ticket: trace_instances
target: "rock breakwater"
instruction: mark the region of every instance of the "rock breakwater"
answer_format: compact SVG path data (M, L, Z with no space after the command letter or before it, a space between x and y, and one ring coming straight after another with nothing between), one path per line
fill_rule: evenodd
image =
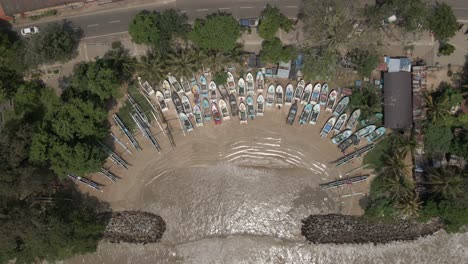
M122 242L135 243L152 243L159 242L166 228L166 223L160 216L148 212L134 211L123 211L117 212L110 213L109 222L104 233L104 239L114 243Z
M350 243L373 243L382 244L394 241L402 241L413 240L425 236L430 235L444 227L439 221L435 220L425 224L412 221L402 221L394 223L390 223L370 221L362 217L334 214L328 215L311 215L307 218L303 220L302 233L310 242L317 243L333 243L337 244Z

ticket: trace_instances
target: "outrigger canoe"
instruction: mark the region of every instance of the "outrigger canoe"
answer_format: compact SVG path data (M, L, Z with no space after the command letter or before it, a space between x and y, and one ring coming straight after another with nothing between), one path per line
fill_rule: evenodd
M264 75L262 71L261 70L257 72L256 76L257 88L257 92L261 93L262 91L263 93L264 83Z
M313 109L313 105L309 103L305 106L304 107L299 119L299 124L302 125L307 123L308 122L311 115Z
M325 110L328 112L332 112L336 102L337 97L337 93L336 90L332 90L329 95L327 101Z
M361 120L361 125L366 126L370 124L373 124L377 122L381 119L382 119L383 115L382 113L375 113L375 114L368 118L364 120Z
M305 81L303 80L301 80L298 84L295 90L294 97L295 100L297 101L301 101L301 100L305 85Z
M141 89L148 95L151 95L155 93L153 87L148 83L150 82L146 81L142 82L142 78L140 77L138 77L138 81Z
M252 74L249 72L246 76L246 80L245 78L246 83L246 87L247 95L254 95L255 93L254 79Z
M230 118L229 111L226 103L223 99L219 99L218 104L219 107L222 115L223 116L223 120L229 120Z
M200 81L200 93L203 99L204 98L208 97L208 83L206 77L202 74L199 79Z
M333 144L339 144L345 140L352 135L352 131L350 129L346 129L348 130L345 130L333 137L331 141L332 141Z
M334 126L336 121L336 117L332 116L332 117L328 119L328 120L322 129L320 133L320 136L323 138L327 137L330 132Z
M371 133L367 136L365 137L368 142L370 143L375 141L379 139L384 136L386 132L386 128L384 127L380 127L376 129Z
M201 110L199 106L195 104L193 107L193 112L196 126L199 127L203 126L203 116Z
M164 80L162 84L162 88L165 100L168 102L172 100L171 93L172 95L172 90L170 84L167 80Z
M357 110L354 110L349 119L346 126L347 129L353 129L359 118L361 113L361 110L359 109L355 109Z
M173 92L175 93L172 93L172 100L176 109L177 113L179 113L184 112L184 108L181 100L178 94L178 93Z
M170 83L176 92L180 94L184 93L184 89L183 88L174 76L170 75L168 77L169 84Z
M294 88L292 84L288 84L286 87L285 96L285 105L291 105L293 101L294 93Z
M342 128L346 122L347 118L347 114L346 113L342 113L344 114L341 114L338 118L336 123L334 127L334 131L335 133L339 133L339 132Z
M209 100L207 98L203 98L201 105L201 106L203 113L203 117L205 121L207 121L211 120L211 112Z
M309 103L311 95L312 95L313 87L310 83L305 86L301 99L301 104L305 105Z
M368 135L373 132L376 128L376 126L374 125L369 125L355 132L355 135L360 139L367 136Z
M338 116L342 114L345 110L350 100L348 96L344 97L338 102L338 103L334 110L333 115Z
M187 94L187 95L191 93L190 84L187 78L185 77L180 77L180 83L182 86L185 94Z
M257 97L257 116L263 116L264 114L264 98L262 94L259 94Z
M156 91L156 97L162 112L164 112L168 111L168 106L166 101L165 100L163 93L159 91Z
M312 112L311 116L310 121L309 123L313 125L315 125L320 114L321 109L319 104L318 106L318 104L314 106Z
M276 97L276 106L280 105L281 107L283 104L283 89L281 85L278 85L276 88L275 99Z
M200 90L201 90L198 84L194 84L196 85L192 86L192 91L194 99L194 103L198 105L199 105L200 101Z
M321 89L321 85L322 84L319 83L315 84L313 90L312 95L310 100L313 105L318 104L319 104L320 98Z
M191 132L193 129L193 127L189 119L185 113L181 112L179 114L179 118L183 126L186 131L187 132Z
M189 117L193 115L190 101L188 97L189 96L183 95L182 98L182 103L184 111Z
M228 71L227 74L228 75L227 79L227 83L228 89L230 94L236 93L236 86L234 77L231 72Z
M296 102L294 102L291 106L289 111L288 116L286 120L286 123L290 125L293 125L295 118L297 114L298 107L298 103Z
M247 124L247 112L245 104L242 101L239 105L239 113L240 123L243 124Z
M217 87L214 81L211 81L209 84L209 88L210 98L211 102L213 102L217 103L218 98L217 93Z
M255 116L254 101L251 95L248 95L246 99L247 109L247 113L249 118L254 119Z
M267 90L266 101L266 106L273 106L275 97L275 86L272 84L270 84Z
M217 125L222 123L222 118L221 113L217 104L213 102L212 102L211 106L212 116L215 123Z
M238 114L238 108L236 98L234 94L230 94L229 97L229 102L231 109L231 113L234 117L235 116Z
M320 97L320 102L319 100L320 105L326 105L328 97L329 88L327 83L324 83L321 88Z

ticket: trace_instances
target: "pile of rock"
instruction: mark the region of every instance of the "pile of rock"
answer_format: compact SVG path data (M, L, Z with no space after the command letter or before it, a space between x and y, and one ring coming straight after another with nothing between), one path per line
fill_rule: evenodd
M308 241L315 243L334 243L338 244L347 243L386 243L394 241L414 240L420 237L430 235L444 227L439 221L435 220L425 224L409 221L403 221L395 223L374 222L370 222L361 217L335 214L328 215L312 215L302 221L302 234L306 237Z
M109 222L104 233L104 238L115 243L121 242L136 243L154 243L160 241L166 228L166 224L163 219L159 216L151 213L138 211L122 211L120 212L115 212L111 213Z

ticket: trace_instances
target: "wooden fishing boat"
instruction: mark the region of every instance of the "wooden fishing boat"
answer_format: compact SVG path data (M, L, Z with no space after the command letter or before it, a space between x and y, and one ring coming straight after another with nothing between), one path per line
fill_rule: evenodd
M276 91L275 95L276 101L275 99L276 106L280 105L281 107L283 104L283 89L281 85L279 85L276 87Z
M275 97L275 86L272 84L270 84L267 90L266 101L266 106L273 106Z
M240 123L243 124L247 124L247 110L245 104L246 103L241 102L239 105L239 113Z
M291 105L293 101L294 93L294 88L292 84L288 84L286 87L285 96L285 105Z
M247 113L249 118L254 119L255 115L254 101L251 95L248 95L246 99L247 109Z
M223 120L229 120L230 118L229 111L226 103L223 99L219 99L218 104L219 107L223 118Z
M295 90L294 97L295 100L299 102L300 100L301 102L301 100L305 85L305 81L303 80L301 80L298 84Z
M301 99L301 104L305 105L309 103L311 95L312 95L313 87L310 83L305 86Z
M143 82L141 77L138 77L138 81L141 89L148 95L151 95L155 93L154 89L153 88L148 82L149 81L145 81Z
M172 90L170 84L167 80L164 80L162 84L162 88L165 100L168 102L172 100L171 93L172 95Z
M187 78L182 76L181 78L180 76L180 83L182 86L185 94L187 95L191 94L191 89L190 89L191 87L189 82Z
M339 132L343 127L346 122L347 118L347 114L345 113L344 113L339 116L335 125L334 128L333 127L335 133L339 133Z
M319 101L320 105L326 105L328 97L329 88L327 83L324 83L321 88L320 96L320 100Z
M263 93L264 85L264 75L262 71L261 70L257 72L256 76L257 88L257 92L261 93L262 91Z
M185 113L181 112L179 114L179 118L183 126L186 131L187 132L191 132L193 129L193 127L188 117Z
M206 122L207 121L211 120L212 115L211 114L211 110L209 100L207 98L203 98L201 105L201 106L203 113L203 118Z
M224 85L222 84L217 86L218 90L218 94L221 96L219 97L225 100L228 100L229 98L228 99L229 94Z
M231 72L228 71L227 73L228 77L227 78L227 83L226 81L228 88L230 94L236 93L236 86L234 77Z
M379 139L384 136L386 132L386 128L384 127L378 127L371 133L367 136L365 137L368 142L370 143L375 141Z
M339 144L345 140L352 135L352 131L350 129L346 129L332 138L332 140L331 140L333 144Z
M200 93L203 99L208 97L208 83L206 77L202 74L199 79L200 87Z
M360 139L367 136L368 135L373 132L376 128L376 126L374 125L369 125L355 132L355 135Z
M257 116L263 116L264 114L264 98L262 94L259 94L257 97Z
M184 93L184 89L183 88L174 76L170 75L168 77L169 84L170 83L175 91L180 94Z
M195 121L196 126L199 127L203 126L203 117L202 112L199 106L195 104L193 107L193 113Z
M350 100L349 97L345 96L347 97L343 97L338 103L334 110L333 115L337 116L337 117L342 114L345 110Z
M178 93L174 93L176 92L172 93L172 100L176 109L177 113L179 113L184 112L184 108L180 97L179 97Z
M354 144L359 143L360 139L354 134L352 134L352 135L340 143L338 144L338 148L342 151L344 152L347 148Z
M212 80L209 84L209 88L210 98L211 102L213 102L217 103L218 98L217 91L217 87L215 82L213 81Z
M217 104L213 102L212 103L211 105L212 117L216 125L221 124L222 122L222 118L220 110Z
M370 175L368 174L364 175L360 175L349 177L348 177L345 179L341 179L326 183L320 184L320 187L324 190L340 187L345 185L349 185L355 183L361 182L366 180L368 179Z
M199 105L200 101L200 92L201 90L198 84L194 84L196 85L192 86L192 92L194 99L194 103L198 105Z
M161 111L165 112L168 111L168 106L165 100L163 93L159 91L156 91L156 97L159 105L161 109Z
M315 84L313 90L310 101L313 105L318 104L319 104L320 101L321 85L322 84L319 83Z
M311 116L309 123L313 125L315 125L320 114L321 109L320 106L321 105L316 104L318 105L313 106L313 108Z
M298 103L296 100L291 106L289 112L288 111L288 116L286 120L286 123L290 125L293 125L295 118L297 114L298 108Z
M332 112L336 102L337 98L337 94L336 90L332 90L329 95L327 101L325 110L328 112Z
M251 95L255 94L255 84L253 76L250 72L246 75L246 87L247 95Z
M182 97L182 103L185 114L189 117L193 116L191 104L189 99L188 96L184 95Z
M299 124L301 125L305 124L310 121L309 120L313 109L313 105L309 103L305 106L304 107L299 119Z
M234 94L230 94L229 97L229 102L231 110L231 114L234 116L236 116L238 113L238 108L236 98Z
M196 85L197 85L197 83L195 75L193 74L190 80L190 87L192 87Z
M368 119L361 120L361 125L365 126L376 123L377 122L384 117L382 113L376 113L370 117L366 118Z
M336 121L336 117L334 116L330 117L322 129L320 133L320 136L323 138L327 137L330 132L334 126Z
M361 113L361 110L359 109L355 109L357 110L354 110L349 119L346 126L347 129L353 129L359 118Z
M245 98L246 94L246 91L245 82L243 78L239 78L238 83L238 94L239 98Z

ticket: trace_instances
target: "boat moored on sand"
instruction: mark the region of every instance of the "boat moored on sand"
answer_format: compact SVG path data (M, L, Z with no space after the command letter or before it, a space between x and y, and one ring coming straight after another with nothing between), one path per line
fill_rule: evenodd
M203 113L203 118L206 122L207 121L211 120L212 116L211 111L209 100L207 98L203 98L201 105L201 106Z
M142 78L140 77L138 77L138 81L141 89L148 95L153 95L155 93L153 88L149 83L148 81L142 81Z
M203 99L208 97L208 83L206 77L202 74L199 79L200 87L200 93Z
M170 75L168 77L169 84L170 83L176 92L180 94L184 93L184 89L183 88L174 76Z
M329 88L327 83L324 83L321 88L319 104L325 106L327 102L328 96Z
M310 103L305 106L304 107L299 119L299 124L302 125L307 123L308 122L312 112L313 108L312 103L311 105Z
M376 128L376 126L374 125L369 125L355 132L355 135L360 139L367 136L368 135L373 132Z
M305 85L305 81L303 80L301 80L297 85L297 86L294 93L294 99L299 102L301 101L301 100Z
M182 103L181 99L178 94L178 93L173 92L175 93L172 93L172 100L176 109L177 113L185 112L184 111L184 107Z
M243 124L247 124L247 109L244 102L241 102L239 105L239 113L240 123Z
M375 114L363 120L360 121L361 125L365 126L376 123L377 122L383 118L383 114L381 113L375 113Z
M156 91L156 96L157 100L162 112L164 112L168 111L168 106L166 101L165 100L163 93L159 91Z
M189 96L183 95L182 98L182 103L184 111L188 117L192 116L193 115L190 101L188 97Z
M316 104L318 105L313 106L313 111L312 109L311 117L309 123L313 125L315 125L320 114L321 109L320 106L321 105Z
M259 70L256 75L257 88L257 92L259 92L259 93L263 92L264 86L264 75L262 71L260 70Z
M346 113L342 113L344 114L341 114L338 118L336 123L334 127L334 131L335 133L339 133L339 132L342 128L346 122L347 118L347 114Z
M243 78L239 78L238 83L238 93L239 99L244 98L245 98L246 94L246 87L245 82Z
M288 116L286 120L286 123L290 125L293 125L295 118L297 114L298 108L298 103L296 100L291 106L289 112L288 111Z
M283 104L283 87L281 85L277 85L276 90L275 97L276 99L275 104L276 102L276 106L282 106Z
M270 84L267 90L266 101L266 106L273 106L275 97L275 86L272 84Z
M212 103L211 105L212 117L216 125L221 124L222 122L222 118L221 113L217 104L213 102Z
M246 100L247 108L247 113L249 118L254 119L255 115L254 102L253 97L250 95L248 95Z
M287 106L292 104L294 95L294 88L292 84L288 84L286 87L285 96L285 105L287 105Z
M187 78L185 77L180 77L180 83L182 86L185 94L187 95L191 94L190 84Z
M246 89L247 95L251 95L255 94L255 90L254 81L253 75L249 72L246 76L246 80L245 78L246 84Z
M309 103L311 95L312 95L313 87L313 85L309 83L305 86L301 99L301 104L305 105Z
M193 129L193 127L189 119L185 113L181 112L179 114L180 123L181 122L186 132L191 132Z
M231 72L228 71L227 73L228 77L227 78L227 83L226 81L228 89L228 90L230 94L236 93L236 86L234 77Z
M193 113L195 121L195 123L197 127L202 127L203 125L203 116L201 110L199 106L195 104L193 107Z
M336 121L336 117L334 116L330 117L322 129L320 133L320 136L323 138L327 137L330 132L334 126Z
M218 103L217 102L218 97L217 92L217 87L214 81L211 81L209 84L209 89L211 103L212 102Z
M343 152L349 147L354 144L359 143L360 139L354 134L352 134L352 135L345 139L345 140L338 144L338 148Z
M192 86L192 92L194 99L194 103L198 105L199 105L200 101L200 92L201 90L198 84L194 84L196 85Z
M319 104L320 101L321 85L322 84L319 83L315 84L313 90L310 101L313 104L311 105Z
M350 129L346 129L332 138L331 140L333 144L339 144L345 140L352 135L352 131Z
M223 116L223 120L229 120L230 118L229 111L226 103L223 99L219 99L218 104L219 107L222 115Z
M378 127L371 133L367 136L365 137L368 142L370 143L375 141L379 139L384 136L386 132L386 128L384 127Z
M337 98L337 94L336 90L332 90L329 95L327 101L325 110L328 112L332 112L336 102Z
M333 115L337 116L337 117L342 114L345 110L350 100L348 96L344 97L338 102L338 103L334 110Z
M262 94L259 94L257 97L257 116L263 116L264 112L264 98Z
M238 107L235 95L231 93L229 96L229 102L231 110L231 112L232 116L236 116L238 113Z
M361 113L361 110L359 109L355 109L357 110L354 110L349 119L346 126L347 129L353 129L359 118Z
M172 90L170 84L167 80L164 80L162 84L162 91L164 95L164 97L167 103L168 102L172 100L171 94L172 96Z

